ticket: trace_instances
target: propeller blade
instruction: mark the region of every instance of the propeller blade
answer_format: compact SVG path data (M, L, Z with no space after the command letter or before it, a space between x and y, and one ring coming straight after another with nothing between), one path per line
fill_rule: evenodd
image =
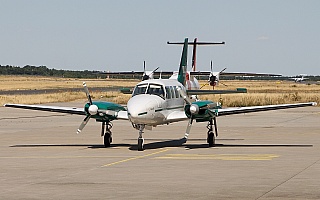
M228 68L225 68L219 72L219 74L226 70Z
M77 131L77 134L79 134L83 129L86 125L90 119L91 115L86 116L85 118L79 127Z
M84 90L88 99L90 105L92 105L92 101L89 91L85 82L83 82L83 84Z
M213 63L211 59L210 66L210 70L212 74L213 71Z
M191 117L188 123L186 131L184 138L187 139L188 139L189 134L192 126L193 120L193 118Z
M186 91L184 91L179 87L177 87L177 89L179 93L186 102L187 104L191 105L192 103L192 102L189 98L185 92Z
M203 84L200 88L201 89L207 85L209 84L207 83Z
M153 74L155 72L160 68L158 67L152 71L149 75Z
M217 123L216 117L213 118L214 122L214 126L216 135L216 138L218 136L218 132Z
M104 133L105 129L106 122L102 122L101 136L104 136L105 132Z
M221 84L227 87L229 86L225 84L221 82L220 81Z

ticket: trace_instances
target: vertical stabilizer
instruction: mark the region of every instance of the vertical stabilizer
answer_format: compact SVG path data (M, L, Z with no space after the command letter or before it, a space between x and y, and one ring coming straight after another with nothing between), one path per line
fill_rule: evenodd
M197 38L195 38L194 41L193 51L192 60L192 71L196 71L196 50L197 42Z
M186 84L186 80L187 64L187 59L188 43L188 38L185 38L184 42L183 47L181 58L179 70L178 75L178 81L185 86Z

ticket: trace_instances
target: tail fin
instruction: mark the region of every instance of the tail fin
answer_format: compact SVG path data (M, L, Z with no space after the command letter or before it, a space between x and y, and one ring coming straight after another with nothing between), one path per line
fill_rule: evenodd
M197 42L197 38L195 38L194 41L193 51L192 60L192 71L196 71L196 50Z
M188 38L185 38L184 42L183 47L181 58L179 70L178 75L178 81L185 86L186 85L186 81L187 65L187 59L188 43Z

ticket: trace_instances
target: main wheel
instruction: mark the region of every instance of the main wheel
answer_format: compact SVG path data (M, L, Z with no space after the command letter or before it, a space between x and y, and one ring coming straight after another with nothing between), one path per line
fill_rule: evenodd
M215 144L215 137L213 132L209 132L208 135L207 142L208 140L209 147L213 147Z
M144 147L144 143L143 138L138 138L138 151L143 151L144 150L143 145Z
M105 132L104 139L104 146L106 147L110 147L111 145L112 139L111 134L107 132L106 134Z

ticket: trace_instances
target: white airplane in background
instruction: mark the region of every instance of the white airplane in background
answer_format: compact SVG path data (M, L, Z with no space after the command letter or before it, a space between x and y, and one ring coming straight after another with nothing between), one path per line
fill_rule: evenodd
M215 145L215 137L218 135L216 118L220 116L244 113L256 112L292 108L317 105L315 102L302 103L261 106L244 107L240 108L221 108L221 104L211 101L193 101L189 99L186 84L187 61L188 39L187 37L184 42L180 64L179 71L176 79L152 79L144 80L136 85L131 97L127 103L127 108L111 102L93 102L86 85L84 82L84 89L89 102L82 108L73 108L53 106L32 105L12 104L5 104L6 107L10 107L46 111L68 113L73 114L86 115L77 132L81 132L90 119L93 118L102 123L102 130L101 135L104 136L104 143L105 147L109 147L112 141L112 135L110 130L112 126L111 120L123 119L128 120L139 133L138 140L138 151L144 150L144 141L143 134L145 129L150 130L154 127L179 121L188 120L187 127L183 139L186 142L194 121L199 122L208 122L207 141L210 147Z
M188 42L188 45L193 45L192 66L192 71L187 71L187 85L188 90L193 90L192 88L188 88L189 86L198 85L198 80L194 77L197 76L208 76L208 82L210 86L212 86L213 91L216 85L217 87L220 81L220 76L274 76L283 76L279 74L259 73L235 72L226 72L224 71L228 68L221 69L223 70L217 72L213 71L213 65L211 60L210 65L210 71L197 71L196 68L196 54L197 46L200 45L202 46L207 45L223 45L226 43L224 42L198 42L196 37L193 42ZM167 44L181 45L185 44L182 42L169 42L168 40ZM226 92L221 91L221 94L230 93L236 93L238 92L233 92L229 90L224 91ZM174 73L177 74L177 72ZM198 89L200 88L195 88Z
M302 75L298 75L301 77L289 78L292 79L296 82L300 82L310 79L308 78L303 77L307 75L304 74L300 74Z

